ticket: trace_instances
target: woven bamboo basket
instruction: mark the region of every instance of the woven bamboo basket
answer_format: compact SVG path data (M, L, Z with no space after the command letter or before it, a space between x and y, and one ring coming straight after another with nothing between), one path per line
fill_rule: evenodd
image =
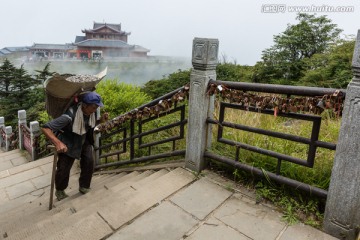
M81 93L89 91L94 91L97 84L105 77L107 72L107 67L104 70L96 75L85 75L63 74L56 74L44 82L46 107L47 112L52 118L56 118L62 115L66 110L69 107L74 103L75 98L82 94Z

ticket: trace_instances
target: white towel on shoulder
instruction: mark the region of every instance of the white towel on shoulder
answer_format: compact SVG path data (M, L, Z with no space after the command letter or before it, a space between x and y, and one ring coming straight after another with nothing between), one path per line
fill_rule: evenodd
M82 104L80 103L76 112L73 124L73 132L79 135L87 134L86 133L86 131L84 119L82 108ZM89 121L89 125L91 128L95 127L96 122L95 113L92 113L90 116Z

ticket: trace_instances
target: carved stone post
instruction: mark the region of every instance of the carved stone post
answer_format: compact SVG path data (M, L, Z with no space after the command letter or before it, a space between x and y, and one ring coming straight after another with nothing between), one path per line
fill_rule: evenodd
M4 117L0 117L0 129L3 129L5 132L5 121ZM0 148L2 148L4 143L3 143L4 141L3 136L0 136Z
M7 126L6 128L5 126L6 142L5 147L5 151L9 151L10 149L11 142L12 128L11 126Z
M37 121L33 121L31 122L30 123L30 129L31 147L31 155L32 161L36 160L38 156L37 155L36 142L37 141L40 134L40 130L39 123Z
M352 63L354 75L352 80L347 88L346 96L340 132L334 162L326 205L324 221L324 230L330 234L341 239L351 240L355 239L360 230L360 29L358 32Z
M216 39L196 38L193 40L192 61L193 69L190 76L189 107L188 129L186 145L186 154L185 159L186 163L186 167L194 171L199 172L205 167L204 154L206 148L211 146L211 130L210 125L206 124L206 118L212 114L214 106L214 97L207 96L207 87L210 79L216 80L216 68L218 61L218 53L219 41Z
M21 127L22 124L25 124L26 126L26 111L24 110L19 110L18 113L18 131L19 137L18 135L19 144L19 148L20 150L24 150L23 141L24 141L22 132Z

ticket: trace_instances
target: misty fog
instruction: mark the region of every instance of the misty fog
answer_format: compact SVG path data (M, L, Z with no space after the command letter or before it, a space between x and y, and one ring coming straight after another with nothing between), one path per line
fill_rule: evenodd
M50 71L62 74L68 73L71 74L96 74L108 67L107 75L104 80L109 79L116 79L120 82L123 82L140 86L151 80L158 80L163 78L170 74L178 71L179 69L184 70L189 70L191 67L191 60L183 58L157 57L142 59L131 59L131 58L113 61L107 60L102 62L82 61L39 61L35 62L19 61L14 65L23 65L30 75L36 74L36 70L42 71L48 62L50 62Z

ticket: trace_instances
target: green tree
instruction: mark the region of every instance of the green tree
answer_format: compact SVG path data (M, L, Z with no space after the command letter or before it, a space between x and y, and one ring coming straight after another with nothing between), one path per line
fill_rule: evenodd
M8 59L5 59L3 63L0 67L0 98L6 98L9 94L9 89L12 78L13 80L13 75L16 68L15 67Z
M27 72L22 65L20 68L16 68L7 76L10 76L9 81L10 82L6 82L2 92L3 95L0 100L0 104L2 107L1 112L4 117L6 121L12 125L16 125L17 119L17 111L23 109L27 110L34 104L30 99L31 93L36 85L38 85L38 81L31 76Z
M43 82L48 78L54 75L57 72L51 72L50 69L51 64L49 61L45 66L43 70L36 70L34 71L38 73L35 75L36 79L41 80Z
M140 91L140 87L133 85L124 83L120 83L115 79L111 80L101 81L97 86L96 90L102 97L104 105L104 111L109 112L110 117L115 117L125 113L142 105L150 101L150 97Z
M247 82L252 82L253 68L252 66L248 66L238 65L234 63L230 63L224 62L225 63L220 63L218 64L216 69L217 79L220 80L226 81Z
M16 127L17 117L17 111L22 109L27 111L27 117L29 121L39 120L40 115L44 112L45 100L44 89L41 83L48 77L53 74L50 70L50 64L47 64L44 69L40 71L36 71L38 74L34 76L30 75L24 68L23 65L19 68L15 67L9 60L5 59L2 65L0 65L0 115L5 117L6 123Z
M171 74L169 76L159 80L152 80L148 82L143 86L141 90L153 99L155 99L164 95L168 93L189 83L190 79L190 70L181 70L179 69L178 71Z
M296 19L300 22L294 25L289 24L287 28L283 33L274 36L274 45L271 47L263 51L262 58L263 64L258 66L259 71L258 75L264 75L266 81L270 81L273 79L285 79L289 81L296 81L299 79L304 68L304 64L303 59L311 58L315 54L324 53L333 43L337 41L342 30L338 29L336 24L334 24L325 16L320 16L318 17L314 14L299 13Z
M324 53L314 55L308 59L304 59L304 67L303 76L300 80L304 85L313 86L323 87L342 88L346 88L352 77L352 70L351 66L353 55L354 50L355 40L340 40Z

